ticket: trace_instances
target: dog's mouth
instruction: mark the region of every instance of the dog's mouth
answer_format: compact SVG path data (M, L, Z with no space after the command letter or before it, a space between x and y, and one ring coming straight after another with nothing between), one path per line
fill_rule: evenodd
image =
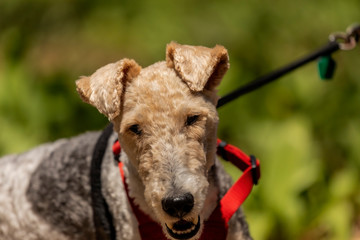
M195 236L198 232L200 228L200 216L198 216L197 223L195 223L188 221L184 220L180 220L174 223L171 229L166 223L165 225L168 233L172 238L177 239L190 239Z

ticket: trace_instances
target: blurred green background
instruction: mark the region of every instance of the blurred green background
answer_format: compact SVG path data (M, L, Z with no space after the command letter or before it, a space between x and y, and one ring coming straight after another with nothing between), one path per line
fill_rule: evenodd
M96 109L83 103L76 94L74 82L79 76L92 74L99 67L125 57L134 59L143 67L165 59L165 45L173 40L184 44L212 46L216 44L224 45L229 51L231 66L220 87L221 96L251 80L310 52L325 44L330 33L336 31L344 31L349 24L360 21L360 0L274 1L189 0L179 1L131 1L69 0L57 1L35 0L0 1L0 155L23 151L44 142L74 135L89 130L103 129L108 120L98 113ZM309 239L359 239L360 209L359 167L360 161L360 47L352 51L340 51L333 55L338 64L334 79L328 82L319 80L316 63L312 63L257 91L243 97L219 109L220 118L219 137L240 147L246 152L255 154L262 162L262 180L244 205L252 234L256 240ZM235 179L240 173L230 168Z

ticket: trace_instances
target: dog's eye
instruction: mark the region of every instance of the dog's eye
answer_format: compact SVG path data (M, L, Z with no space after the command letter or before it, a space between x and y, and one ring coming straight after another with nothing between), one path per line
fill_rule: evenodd
M199 118L199 115L192 115L187 117L185 125L188 126L190 126L197 122Z
M130 131L137 135L141 135L142 132L138 124L135 124L129 127L129 129Z

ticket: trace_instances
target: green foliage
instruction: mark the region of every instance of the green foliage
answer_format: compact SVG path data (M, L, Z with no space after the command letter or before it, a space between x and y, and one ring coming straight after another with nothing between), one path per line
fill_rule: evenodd
M343 30L350 24L359 20L359 0L280 1L240 1L230 0L192 1L188 0L175 2L163 0L155 1L123 1L75 0L71 1L17 0L0 2L0 155L23 151L40 143L74 135L87 130L100 129L106 125L107 119L98 113L96 109L84 104L76 94L74 81L81 75L88 75L101 66L125 57L133 58L140 64L145 66L164 59L165 45L172 40L187 44L211 46L221 43L229 50L231 67L220 87L220 96L255 78L289 62L323 45L329 33ZM316 63L310 64L261 89L223 107L219 111L220 119L219 136L228 141L255 155L262 161L262 175L260 185L256 187L244 206L252 233L257 240L288 239L351 239L355 232L354 227L359 220L360 200L359 182L360 160L360 87L359 48L349 52L338 52L332 56L337 63L334 79L327 82L319 81ZM235 179L240 173L234 169L227 167Z

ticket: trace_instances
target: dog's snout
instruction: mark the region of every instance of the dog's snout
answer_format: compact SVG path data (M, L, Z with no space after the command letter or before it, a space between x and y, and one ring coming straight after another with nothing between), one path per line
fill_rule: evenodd
M194 198L192 194L190 193L186 193L181 195L177 195L165 198L162 201L162 207L165 212L171 216L181 218L191 211L194 205Z

